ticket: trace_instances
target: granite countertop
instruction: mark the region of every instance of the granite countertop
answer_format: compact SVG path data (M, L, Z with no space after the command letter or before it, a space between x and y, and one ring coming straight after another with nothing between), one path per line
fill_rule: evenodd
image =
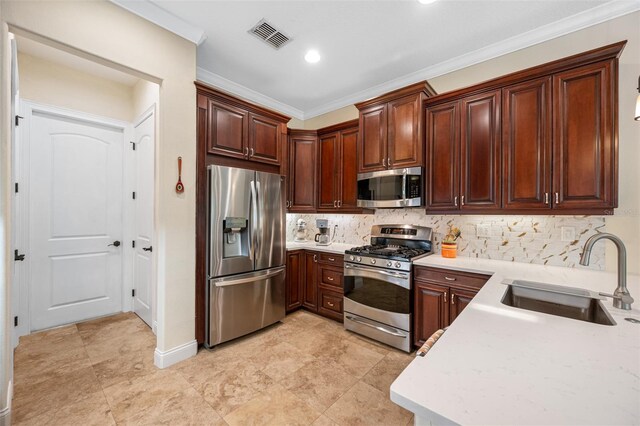
M612 326L599 325L510 307L500 303L507 286L501 283L505 279L521 279L582 288L599 292L612 293L617 284L617 274L578 268L550 267L520 263L467 258L445 259L438 255L432 255L419 260L414 264L471 272L490 274L491 278L425 357L416 357L391 386L391 400L416 414L417 424L636 424L640 421L640 324L634 324L623 319L629 317L640 319L640 276L628 276L628 288L636 301L631 312L613 308L611 299L602 302L618 325Z
M353 244L333 243L328 246L322 246L318 245L313 241L302 242L298 242L286 241L286 248L288 251L297 250L303 250L301 249L309 250L327 252L336 254L340 254L344 255L345 250L347 250L357 246L357 244Z

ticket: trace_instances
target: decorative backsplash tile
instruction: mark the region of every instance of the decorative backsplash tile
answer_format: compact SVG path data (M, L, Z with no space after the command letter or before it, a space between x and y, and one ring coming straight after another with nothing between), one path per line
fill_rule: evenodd
M328 219L333 234L334 225L338 225L334 242L351 244L355 246L369 244L371 226L375 224L412 224L431 227L434 232L434 252L440 253L440 244L451 225L460 228L461 236L458 240L458 255L463 256L570 267L578 265L582 248L589 236L605 230L605 218L598 216L529 216L497 215L493 216L459 215L426 215L423 209L384 209L369 215L301 214L287 214L287 240L293 241L297 219L302 218L307 222L307 239L312 240L317 230L315 219L320 218ZM605 251L603 243L594 246L591 258L590 267L601 270L605 269ZM561 240L561 227L572 227L575 231L575 240L567 242ZM476 227L479 223L489 225L490 237L476 237Z

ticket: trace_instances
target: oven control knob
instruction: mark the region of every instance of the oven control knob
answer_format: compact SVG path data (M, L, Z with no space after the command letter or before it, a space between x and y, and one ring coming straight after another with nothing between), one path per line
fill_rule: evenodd
M356 261L361 262L361 258L359 255L356 259Z
M354 256L352 255L349 257L350 261L354 261Z
M369 260L371 261L371 264L376 264L376 260L374 259Z
M392 262L390 261L388 261L386 265L388 267L392 267Z
M400 268L401 267L401 263L400 262L396 262L395 265L396 268Z

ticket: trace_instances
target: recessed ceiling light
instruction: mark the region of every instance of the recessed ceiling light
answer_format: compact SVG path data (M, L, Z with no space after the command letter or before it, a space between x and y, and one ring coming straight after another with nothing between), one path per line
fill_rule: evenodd
M430 4L435 2L438 0L418 0L419 3L424 4Z
M317 63L321 58L319 52L315 50L309 50L305 55L305 60L310 63Z

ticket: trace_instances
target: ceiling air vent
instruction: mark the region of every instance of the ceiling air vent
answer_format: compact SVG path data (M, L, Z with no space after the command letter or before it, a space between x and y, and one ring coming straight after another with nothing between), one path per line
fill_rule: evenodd
M276 49L278 49L290 41L291 39L273 26L264 19L262 19L252 28L248 32L259 38L268 44Z

